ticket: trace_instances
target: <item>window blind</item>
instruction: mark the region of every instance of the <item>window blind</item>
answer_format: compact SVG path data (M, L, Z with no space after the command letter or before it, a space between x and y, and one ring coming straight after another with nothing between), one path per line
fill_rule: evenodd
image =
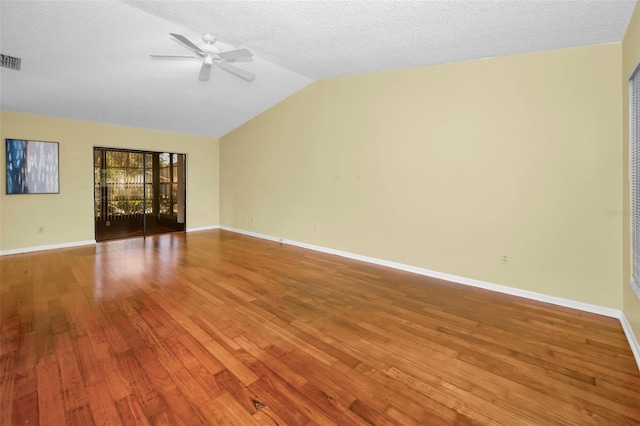
M634 287L638 288L638 284L640 284L640 62L629 77L629 144L630 148L629 152L631 165L631 207L632 229L632 251L633 255L632 262L632 279Z

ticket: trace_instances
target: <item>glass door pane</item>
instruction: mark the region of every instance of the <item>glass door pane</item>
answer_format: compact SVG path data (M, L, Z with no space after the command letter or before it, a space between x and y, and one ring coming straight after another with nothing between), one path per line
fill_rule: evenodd
M186 197L185 172L185 155L181 154L164 152L158 154L158 222L159 226L165 227L176 230L185 230L185 201Z
M185 230L185 201L186 197L185 172L185 154L146 152L108 148L94 148L94 195L95 203L94 216L96 227L96 240L102 240Z

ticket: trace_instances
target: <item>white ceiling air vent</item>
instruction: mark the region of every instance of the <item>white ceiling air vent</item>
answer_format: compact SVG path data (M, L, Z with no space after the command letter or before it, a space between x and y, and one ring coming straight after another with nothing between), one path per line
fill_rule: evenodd
M21 62L21 58L14 57L8 55L0 54L0 66L3 67L19 71L20 70Z

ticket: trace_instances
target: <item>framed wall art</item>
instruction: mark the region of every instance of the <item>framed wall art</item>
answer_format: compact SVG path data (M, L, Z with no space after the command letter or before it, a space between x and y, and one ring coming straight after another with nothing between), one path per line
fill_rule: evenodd
M59 144L55 142L48 142L17 139L6 139L6 194L59 194Z

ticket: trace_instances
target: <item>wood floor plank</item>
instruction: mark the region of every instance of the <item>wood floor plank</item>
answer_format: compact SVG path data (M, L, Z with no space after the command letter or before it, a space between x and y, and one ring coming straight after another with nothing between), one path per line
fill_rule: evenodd
M412 426L417 426L423 423L418 420L413 418L407 414L402 411L397 409L394 405L389 405L383 414L387 416L390 419L396 422L401 425ZM428 424L433 425L446 425L445 420L437 416L434 415L429 418Z
M375 425L399 425L402 424L397 422L383 413L375 410L368 406L363 401L357 400L351 404L350 409L353 412L367 423Z
M209 408L214 417L213 424L234 426L237 425L248 425L259 424L255 418L244 410L242 406L228 393L224 393L212 401Z
M94 421L96 425L118 425L122 424L121 420L114 402L105 383L95 383L87 386L87 396Z
M273 426L286 425L287 423L280 417L269 407L263 407L252 416L258 425L265 426Z
M15 394L18 398L24 395L37 391L37 372L36 368L37 358L37 348L36 333L32 331L20 335L18 339L18 348L15 383Z
M0 424L63 424L186 425L209 424L307 425L318 424L484 425L507 424L540 425L640 425L640 372L618 320L475 288L219 230L105 242L98 245L0 257Z
M130 320L137 321L133 314L132 318L126 317L121 319L119 326L139 366L138 372L141 374L143 371L153 392L158 395L166 405L171 413L177 417L182 422L187 425L192 425L201 424L201 420L189 402L179 390L177 384L172 378L170 373L161 361L162 355L158 354L158 348L149 347L145 342L143 337L139 329ZM159 350L166 354L164 348ZM125 302L122 306L128 306ZM124 308L123 312L129 309Z
M264 405L271 406L278 415L283 417L286 414L282 407L276 408L277 404L287 400L286 411L295 411L307 418L312 420L316 424L324 424L326 425L335 424L344 418L338 411L338 416L335 421L333 420L323 412L322 407L313 402L310 398L313 395L304 394L302 390L295 389L291 384L270 369L264 364L258 360L250 364L252 368L261 379L252 384L250 388L255 391L259 399ZM274 398L277 394L279 397L277 403Z
M94 419L90 409L88 405L84 405L67 412L66 421L67 425L74 426L74 425L81 426L90 426L95 425Z
M230 352L215 340L210 338L205 331L190 319L188 315L172 305L170 301L164 300L158 295L154 294L148 295L157 303L165 309L185 330L189 334L202 343L205 349L209 352L226 367L239 377L244 384L248 385L257 380L257 376L247 368Z
M65 420L65 410L60 375L60 371L56 355L52 355L39 361L37 366L39 423L43 425L49 425L64 424Z
M306 379L286 367L286 365L280 362L262 349L250 341L245 336L236 337L236 342L245 350L263 363L272 371L280 376L295 388L299 388L308 382Z
M69 332L56 336L56 343L58 363L60 368L61 384L62 384L65 407L68 412L84 406L88 406L88 401L86 396L84 378L77 361L77 357L74 351L72 341Z
M15 397L15 381L17 358L18 337L12 334L11 337L1 338L0 353L1 351L0 360L0 424L11 424L13 409L13 401Z
M122 425L132 425L149 426L150 424L148 419L138 401L133 395L115 401L116 408L120 417Z
M16 398L13 402L14 407L13 410L13 418L12 425L36 424L35 425L39 424L39 408L37 391L33 391Z
M222 393L226 392L233 396L236 401L240 404L247 413L251 414L255 414L259 407L263 407L264 405L259 397L251 388L246 386L234 375L228 370L224 370L216 375L215 378L216 384Z
M169 411L166 405L159 395L153 384L146 375L132 351L130 350L116 355L118 369L131 388L134 397L142 408L144 413L147 418L151 418L157 414L162 412Z

